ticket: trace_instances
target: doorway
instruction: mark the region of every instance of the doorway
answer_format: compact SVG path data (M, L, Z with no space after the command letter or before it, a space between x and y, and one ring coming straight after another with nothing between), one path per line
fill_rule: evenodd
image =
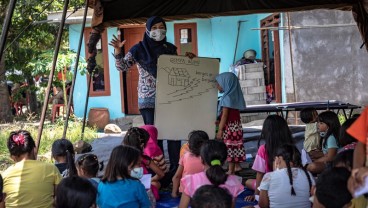
M265 29L261 29L261 36L262 56L262 60L265 66L264 68L267 99L267 103L281 103L282 99L281 90L281 75L280 52L280 48L279 31L277 30ZM265 28L272 27L276 28L279 27L280 21L280 13L276 14L273 14L265 18L260 21L261 28Z
M126 114L140 114L138 106L138 90L137 90L139 78L139 74L136 64L131 69L127 71L120 74L121 95L122 111ZM131 47L132 47L136 44L143 39L143 36L145 32L145 28L143 25L142 27L128 28L124 28L120 30L121 34L121 40L126 40L124 47L124 54L128 53Z

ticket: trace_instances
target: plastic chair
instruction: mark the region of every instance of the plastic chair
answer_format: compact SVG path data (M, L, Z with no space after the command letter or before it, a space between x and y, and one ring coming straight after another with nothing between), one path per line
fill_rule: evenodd
M62 111L64 115L64 104L53 104L52 107L52 117L51 122L54 123L56 115L59 116L60 116L60 109L62 106L63 111Z
M20 102L16 102L12 104L14 105L13 106L15 110L16 115L20 115L23 114L23 111L22 111L24 104Z
M53 104L52 107L52 117L51 122L54 123L56 116L60 116L60 109L62 106L62 114L64 114L64 112L65 104ZM73 107L71 104L70 110L70 114L74 113L73 112Z

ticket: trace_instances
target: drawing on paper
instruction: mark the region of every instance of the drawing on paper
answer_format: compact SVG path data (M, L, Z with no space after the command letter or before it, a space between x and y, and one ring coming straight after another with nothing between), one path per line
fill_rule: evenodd
M171 68L165 67L158 70L163 70L167 73L168 81L167 79L168 85L172 86L172 90L166 93L165 99L158 104L168 104L194 98L202 95L206 93L210 92L210 90L216 88L215 82L215 75L211 73L199 71L194 69L189 71L185 68L177 68L173 67Z
M189 85L189 80L190 76L186 69L182 68L172 68L170 72L169 71L168 80L168 84L174 86L183 86L185 87Z

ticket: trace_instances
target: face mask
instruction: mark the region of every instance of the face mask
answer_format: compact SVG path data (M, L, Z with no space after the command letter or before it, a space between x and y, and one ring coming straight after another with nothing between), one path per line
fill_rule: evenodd
M166 36L166 30L164 29L158 29L150 31L149 32L149 37L156 41L162 41Z
M132 170L130 172L131 177L138 178L136 179L141 179L143 176L143 167L139 167L135 168Z
M325 137L327 133L328 132L319 132L320 137Z

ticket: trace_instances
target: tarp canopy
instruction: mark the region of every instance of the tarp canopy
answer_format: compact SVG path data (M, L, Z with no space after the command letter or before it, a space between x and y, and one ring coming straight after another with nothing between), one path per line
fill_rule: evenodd
M368 0L278 0L89 0L89 7L94 8L94 13L92 23L92 27L101 28L112 26L116 26L124 24L143 24L151 16L159 16L163 17L167 20L178 20L194 18L208 18L218 16L239 15L259 13L266 13L296 11L319 9L331 9L352 10L356 21L365 42L368 40Z

